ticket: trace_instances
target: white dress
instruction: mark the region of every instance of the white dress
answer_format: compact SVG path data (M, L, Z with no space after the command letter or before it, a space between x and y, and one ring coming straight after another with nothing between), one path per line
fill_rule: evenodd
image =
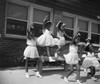
M99 54L97 54L99 59L100 59L100 52L97 53ZM100 51L100 48L97 50Z
M94 54L95 53L89 53L88 51L87 55L83 61L82 66L83 68L87 68L91 66L98 67L100 66L100 65L97 59Z
M39 58L38 50L37 49L36 45L36 41L32 39L33 40L27 40L27 45L28 45L25 49L23 55L24 53L25 59L26 57L31 58Z
M57 33L57 37L59 38L57 42L57 45L63 45L61 46L65 45L65 39L62 32L60 31L58 32Z
M41 46L54 46L55 44L54 38L52 37L51 32L47 29L46 29L43 34L39 37L37 39L37 44Z
M69 48L69 53L68 54L64 54L65 60L67 64L77 64L79 60L78 53L77 54L78 48L78 47L74 45L70 45Z

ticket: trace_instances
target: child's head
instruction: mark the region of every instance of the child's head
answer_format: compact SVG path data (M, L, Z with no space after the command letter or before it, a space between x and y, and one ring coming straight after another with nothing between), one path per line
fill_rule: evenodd
M52 22L48 20L46 20L44 24L44 28L48 29L49 30L51 28Z
M85 41L86 44L91 44L92 42L90 38L87 38Z
M80 42L80 36L82 35L78 32L74 38L73 39L73 43L71 44L78 45L76 44Z
M33 23L30 27L30 28L27 29L27 39L34 39L34 32L35 34L34 29L34 25Z
M65 26L65 23L64 23L60 21L59 21L56 26L60 31L63 31Z
M51 27L52 23L49 19L49 16L46 16L44 19L43 25L44 29L48 29L48 31Z

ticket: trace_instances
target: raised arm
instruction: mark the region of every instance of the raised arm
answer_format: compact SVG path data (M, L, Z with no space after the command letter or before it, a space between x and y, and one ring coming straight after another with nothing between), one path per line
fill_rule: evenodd
M70 39L72 39L72 37L65 33L65 32L64 30L64 35Z

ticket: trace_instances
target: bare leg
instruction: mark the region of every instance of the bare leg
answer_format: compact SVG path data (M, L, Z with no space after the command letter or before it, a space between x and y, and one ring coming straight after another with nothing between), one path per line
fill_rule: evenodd
M66 72L66 77L64 77L64 82L65 80L68 84L69 80L68 82L68 77L72 74L74 70L74 66L72 65L70 65L70 70L67 74Z
M26 58L25 65L25 72L26 72L25 76L28 78L29 78L28 71L28 58Z
M70 70L66 75L67 79L74 71L74 66L72 65L70 65Z
M78 64L76 64L76 70L77 78L76 79L78 84L82 84L80 81L80 65Z
M36 76L41 77L39 78L43 77L40 75L42 70L42 60L41 62L40 58L37 58L36 60L37 64L36 62L37 66L36 64L37 69Z
M60 51L61 46L59 44L58 48L55 53L55 57L59 56L58 55L59 49Z
M50 53L49 46L46 47L47 50L47 54L50 58Z
M80 80L80 65L78 64L76 64L76 70L77 78L75 79Z
M27 74L28 72L28 58L26 58L25 65L25 70Z
M51 62L56 60L52 59L52 57L50 55L50 50L49 46L46 47L47 51L47 54L49 58L50 63Z

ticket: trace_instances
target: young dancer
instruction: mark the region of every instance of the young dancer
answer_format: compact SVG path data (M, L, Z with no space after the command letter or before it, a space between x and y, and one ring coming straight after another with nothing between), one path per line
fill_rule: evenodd
M58 47L58 48L55 54L55 57L57 57L57 55L58 55L61 48L63 46L66 44L64 35L71 39L73 39L65 33L65 23L64 23L60 21L59 21L56 26L57 30L58 28L57 36L58 40L57 40L56 44Z
M43 24L43 34L39 37L37 39L37 44L41 46L46 47L48 58L49 56L49 61L56 61L53 59L52 58L50 55L50 47L54 46L55 44L54 38L52 37L50 29L52 25L52 22L48 20L48 17L46 17Z
M91 77L91 79L96 80L96 78L94 77L96 70L95 72L95 68L100 66L98 61L94 54L93 43L92 45L91 39L87 38L89 39L86 39L86 44L84 49L86 53L86 56L84 60L83 61L82 66L87 73L87 75Z
M68 84L69 80L68 82L68 78L74 71L74 65L76 67L76 71L77 77L76 79L78 84L82 84L80 81L80 71L79 60L80 60L78 56L78 45L80 38L80 33L78 32L75 37L74 36L69 46L69 53L68 54L64 54L65 59L66 63L70 65L70 71L66 74L66 78L65 76L64 79Z
M24 53L24 58L26 62L25 61L25 66L26 70L25 68L26 74L24 75L28 78L29 78L28 69L28 63L29 59L33 59L36 60L37 68L36 76L41 78L43 76L40 75L41 65L41 61L39 57L39 56L36 45L36 41L34 35L35 31L34 33L34 24L32 25L31 26L27 31L27 47L25 49L23 55Z

